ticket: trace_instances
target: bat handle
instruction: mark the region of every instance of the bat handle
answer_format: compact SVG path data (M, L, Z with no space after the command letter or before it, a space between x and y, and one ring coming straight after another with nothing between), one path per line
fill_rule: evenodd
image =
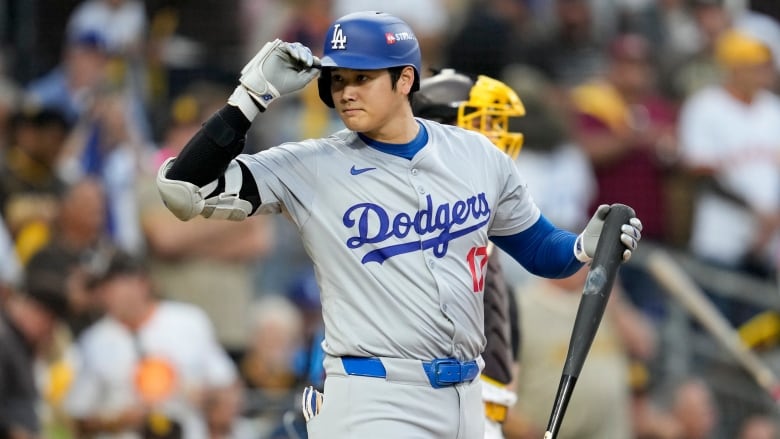
M544 439L556 439L560 427L575 385L577 380L577 377L569 375L562 375L555 400L555 404L548 422L547 431L544 436Z

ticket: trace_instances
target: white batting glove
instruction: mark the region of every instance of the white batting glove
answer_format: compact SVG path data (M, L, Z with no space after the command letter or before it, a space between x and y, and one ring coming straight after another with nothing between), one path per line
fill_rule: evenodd
M278 39L265 44L263 47L241 71L240 83L263 109L267 108L273 101L281 96L300 90L319 74L320 62L319 58L313 55L309 48L299 43L290 43ZM240 107L240 103L228 101Z
M587 262L591 261L595 253L599 238L602 232L606 217L610 210L610 205L603 204L599 206L593 216L575 242L574 249L575 257L582 262ZM624 262L628 261L632 256L632 252L636 249L641 238L642 224L638 218L632 217L627 224L621 225L621 234L620 239L626 248L623 253L622 258Z

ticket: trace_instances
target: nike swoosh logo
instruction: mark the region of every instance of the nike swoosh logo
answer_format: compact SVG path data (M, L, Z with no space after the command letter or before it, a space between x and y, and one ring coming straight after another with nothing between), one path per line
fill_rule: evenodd
M363 168L358 169L353 165L350 170L350 174L353 175L357 175L373 170L377 169L373 167Z

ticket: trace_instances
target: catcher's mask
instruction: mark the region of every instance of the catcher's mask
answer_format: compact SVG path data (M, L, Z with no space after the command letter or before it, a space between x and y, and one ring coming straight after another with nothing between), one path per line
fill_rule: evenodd
M421 81L420 90L414 95L413 108L415 115L479 132L485 135L500 149L516 160L523 143L523 133L509 131L509 118L525 116L525 109L521 100L511 88L502 82L483 75L478 76L476 81L465 75L450 69L444 69L438 74Z

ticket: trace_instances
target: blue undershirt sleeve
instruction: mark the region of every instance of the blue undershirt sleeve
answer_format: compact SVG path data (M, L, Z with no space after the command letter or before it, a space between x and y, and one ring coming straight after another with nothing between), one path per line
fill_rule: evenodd
M577 235L565 230L556 228L551 222L542 215L537 222L529 228L517 234L506 236L491 236L491 241L501 249L510 255L532 274L548 278L565 278L577 272L583 265L574 255L573 248Z

